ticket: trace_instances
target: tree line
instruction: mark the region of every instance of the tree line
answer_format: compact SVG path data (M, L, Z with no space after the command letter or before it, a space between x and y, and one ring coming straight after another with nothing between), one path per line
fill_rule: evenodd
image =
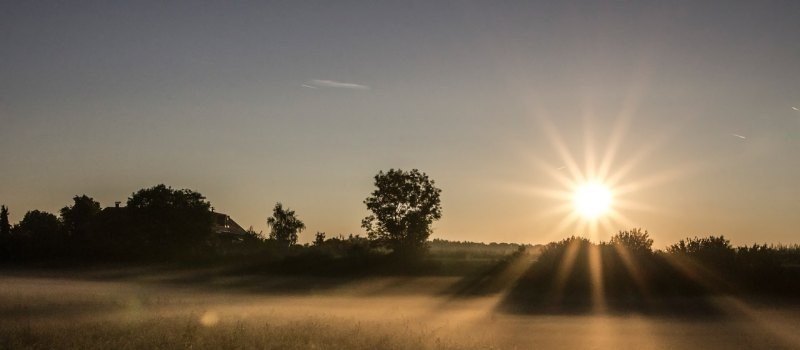
M800 258L800 246L772 246L764 244L755 244L747 246L734 246L723 236L688 237L661 250L652 249L653 241L646 230L636 228L618 232L606 242L595 243L583 237L571 237L544 245L537 259L520 279L509 297L515 307L530 302L550 305L569 304L574 306L587 303L601 296L608 302L629 305L651 301L654 297L716 294L767 293L795 296L800 289L800 270L797 263Z
M250 229L232 239L215 234L215 217L210 203L201 193L188 189L177 189L161 184L134 192L128 199L125 206L102 208L99 202L84 194L74 197L71 204L64 207L56 214L38 210L28 211L18 223L10 225L8 208L3 204L0 208L0 260L9 261L50 260L178 260L227 255L272 254L280 256L302 248L297 246L298 234L305 229L305 225L295 212L278 201L266 221L270 230L266 237ZM396 255L414 255L422 252L431 233L431 223L441 217L440 190L426 174L416 169L409 171L391 169L385 172L381 170L374 178L375 189L363 202L371 213L361 222L368 236L351 235L328 238L324 232L317 233L312 247L318 252L325 252L330 255L352 254L357 251L376 251Z

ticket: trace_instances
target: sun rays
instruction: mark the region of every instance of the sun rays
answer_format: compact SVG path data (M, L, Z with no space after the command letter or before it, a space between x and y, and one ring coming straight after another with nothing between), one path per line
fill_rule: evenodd
M545 209L537 211L534 216L539 223L544 225L544 238L548 240L573 235L583 236L596 242L619 230L639 225L635 218L637 212L658 212L665 213L666 209L658 207L655 201L642 202L640 192L670 183L699 169L698 165L684 164L676 166L653 164L648 160L667 143L674 131L662 130L648 135L643 141L640 134L634 139L628 135L634 115L637 111L636 101L627 101L616 116L612 116L613 122L600 124L592 121L602 119L591 112L584 112L582 134L569 129L562 132L556 124L557 118L541 108L532 109L536 128L546 136L546 149L540 149L527 155L537 173L544 174L548 184L522 184L516 188L530 195L535 202L548 203ZM580 142L564 136L579 134Z
M580 215L586 219L596 219L601 216L611 208L613 196L610 189L601 183L597 182L588 182L578 186L573 194L573 202L574 208Z
M583 161L581 166L574 152L568 148L560 133L548 119L539 119L563 166L538 162L539 169L543 170L560 186L556 189L540 190L534 192L561 202L543 215L562 216L552 231L555 235L577 235L596 242L603 240L605 235L636 224L623 212L652 209L626 196L638 190L673 175L663 173L640 179L632 179L630 175L640 163L656 146L651 144L623 157L620 152L631 115L622 115L617 120L607 145L602 151L594 145L594 139L588 124L584 133ZM590 287L592 309L600 314L607 310L606 289L603 273L604 259L600 247L579 239L573 239L562 259L553 292L558 300L563 294L566 283L576 268L577 252L580 246L589 246L586 259L581 262L586 264L588 283ZM629 251L616 251L622 258L624 267L636 284L637 288L646 295L647 288L636 266L632 264ZM597 154L603 154L598 160Z
M607 264L617 264L631 282L631 287L648 302L650 289L647 279L635 261L635 254L619 244L613 244L613 250L603 242L618 231L641 225L634 219L641 212L663 212L654 201L642 202L640 192L679 179L698 168L691 166L668 166L649 162L655 152L667 142L671 132L662 130L643 139L627 137L636 109L636 101L627 101L612 121L596 127L592 121L601 119L588 110L583 116L583 133L576 133L573 127L562 133L556 125L558 119L539 108L533 115L538 129L544 132L547 149L540 149L529 155L538 173L547 175L538 185L517 186L536 201L550 204L532 216L546 227L543 238L547 240L573 236L565 241L565 252L556 263L557 269L550 292L555 306L559 305L563 297L570 293L568 285L576 278L586 280L593 312L604 313L608 308L607 289L605 271Z
M635 166L635 162L628 162L617 168L622 170L615 172L615 160L620 158L617 153L624 136L623 122L619 121L608 145L602 153L602 159L597 159L596 154L599 153L593 144L591 133L585 133L584 138L583 167L577 159L574 152L569 149L557 129L547 119L539 118L543 128L561 163L553 165L542 161L537 161L537 167L558 184L556 188L537 188L533 190L536 195L554 200L560 203L540 214L544 216L561 216L560 220L550 231L554 235L577 234L595 240L600 239L601 230L607 232L633 224L633 221L623 214L623 210L641 208L637 203L623 196L631 191L624 182L627 178L625 173ZM616 188L621 187L626 191L621 191Z

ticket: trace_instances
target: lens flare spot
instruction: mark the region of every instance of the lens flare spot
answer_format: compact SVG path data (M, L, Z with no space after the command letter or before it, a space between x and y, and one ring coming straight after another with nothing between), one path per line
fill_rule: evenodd
M204 326L209 327L211 327L215 325L219 322L219 317L217 313L212 311L207 311L202 315L200 319L200 323Z

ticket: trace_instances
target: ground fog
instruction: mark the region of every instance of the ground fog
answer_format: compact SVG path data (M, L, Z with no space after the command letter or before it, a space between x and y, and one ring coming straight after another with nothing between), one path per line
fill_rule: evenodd
M455 277L379 277L355 280L273 277L238 277L203 279L192 273L146 273L139 271L105 271L86 274L7 272L0 279L0 348L35 348L128 349L149 348L236 349L258 348L279 349L337 348L346 349L460 349L464 348L665 349L800 348L800 313L796 307L716 296L711 300L722 312L714 315L692 314L663 315L626 312L557 313L547 312L522 314L507 312L508 307L500 307L505 291L464 296L453 293L461 281Z

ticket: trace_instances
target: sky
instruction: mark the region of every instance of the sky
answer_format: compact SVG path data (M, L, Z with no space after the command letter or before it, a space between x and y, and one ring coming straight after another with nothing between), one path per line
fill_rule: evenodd
M243 226L267 232L266 219L277 201L295 210L307 227L299 241L308 242L318 230L330 235L363 233L359 221L368 214L363 201L373 189L372 177L380 170L417 168L429 175L442 190L443 218L434 224L433 238L490 242L544 243L576 234L604 241L618 229L647 228L659 248L686 236L725 235L735 244L800 242L800 2L794 1L574 1L380 1L62 2L3 1L0 12L0 202L10 207L12 223L33 208L55 212L81 193L94 197L105 207L126 199L136 190L160 184L201 191L218 211L226 213ZM592 178L609 185L614 196L611 213L598 224L575 216L570 208L571 187Z

